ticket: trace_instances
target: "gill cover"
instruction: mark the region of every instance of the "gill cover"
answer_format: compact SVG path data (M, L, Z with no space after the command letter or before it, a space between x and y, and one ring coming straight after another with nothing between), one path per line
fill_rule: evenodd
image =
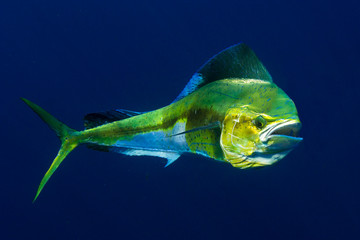
M255 112L249 111L247 107L245 106L238 108L230 108L227 112L224 120L222 126L222 130L220 140L220 144L223 150L224 154L225 160L231 163L235 167L246 168L258 163L247 161L249 157L256 151L257 147L260 143L259 130L254 123L254 120L257 116Z
M276 162L284 157L303 140L298 135L302 123L297 119L275 118L263 113L259 113L250 109L247 105L239 108L230 108L227 112L222 125L222 129L220 139L220 144L224 154L224 159L235 167L242 168L256 167L270 165Z

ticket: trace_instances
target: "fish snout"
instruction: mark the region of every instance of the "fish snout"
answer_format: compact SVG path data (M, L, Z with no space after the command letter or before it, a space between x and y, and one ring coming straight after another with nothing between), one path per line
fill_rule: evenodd
M293 120L273 124L268 127L260 134L260 138L261 142L265 145L268 152L280 152L293 149L295 147L304 139L298 136L299 132L301 128L301 122Z

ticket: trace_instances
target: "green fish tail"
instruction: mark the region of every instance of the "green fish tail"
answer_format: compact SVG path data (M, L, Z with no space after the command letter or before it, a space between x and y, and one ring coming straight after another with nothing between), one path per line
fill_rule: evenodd
M58 120L47 112L42 108L34 103L26 99L20 98L54 131L62 142L59 152L53 161L50 167L43 178L39 186L35 197L33 201L34 203L37 198L47 182L59 166L61 163L72 150L79 145L79 141L76 136L78 132L75 130L70 128L63 123Z

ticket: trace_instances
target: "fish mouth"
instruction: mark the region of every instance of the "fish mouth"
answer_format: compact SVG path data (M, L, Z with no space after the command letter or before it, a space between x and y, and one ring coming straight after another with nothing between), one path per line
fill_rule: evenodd
M274 123L268 126L264 129L260 135L260 141L264 144L266 148L266 152L280 152L289 150L297 146L303 139L303 138L297 136L301 128L301 122L294 120L289 120L284 122L278 123Z

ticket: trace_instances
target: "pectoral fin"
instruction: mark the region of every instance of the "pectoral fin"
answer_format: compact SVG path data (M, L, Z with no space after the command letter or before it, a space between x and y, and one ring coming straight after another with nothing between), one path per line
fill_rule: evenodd
M208 125L195 128L193 128L193 129L178 133L168 136L168 137L172 137L185 134L193 132L202 130L211 129L219 128L220 126L220 122L218 121L215 122Z

